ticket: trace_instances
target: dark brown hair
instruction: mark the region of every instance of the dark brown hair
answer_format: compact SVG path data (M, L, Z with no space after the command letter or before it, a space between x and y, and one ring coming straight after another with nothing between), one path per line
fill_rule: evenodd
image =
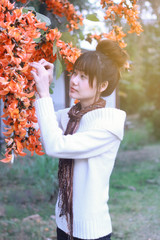
M117 85L120 78L120 70L124 65L129 57L125 50L124 50L120 47L118 43L112 40L104 39L106 40L101 40L98 44L96 48L96 51L88 51L83 53L76 61L74 65L73 71L76 69L80 71L82 71L87 75L89 76L89 83L92 88L93 86L93 81L96 76L97 82L97 91L99 91L99 86L100 88L101 83L108 81L108 86L106 90L101 93L102 98L103 97L108 96L113 92Z

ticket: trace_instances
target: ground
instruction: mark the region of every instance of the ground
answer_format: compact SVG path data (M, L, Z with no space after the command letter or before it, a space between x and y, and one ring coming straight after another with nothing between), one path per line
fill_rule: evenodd
M0 240L51 240L56 239L56 229L54 212L54 208L57 191L57 181L56 177L57 171L57 160L50 159L46 157L36 158L27 157L26 159L17 159L13 165L0 164ZM113 228L113 240L160 240L160 230L159 226L160 220L160 204L159 200L160 192L160 148L159 144L140 146L133 150L129 150L121 148L117 157L115 166L110 183L110 194L109 205ZM51 196L52 192L55 198Z
M113 240L117 240L121 239L126 240L160 240L160 230L159 226L160 220L160 204L159 200L160 192L160 148L159 144L155 145L145 146L141 148L136 150L120 151L117 158L117 162L111 179L110 202L109 200L110 208L110 212L112 217L113 231L114 235Z

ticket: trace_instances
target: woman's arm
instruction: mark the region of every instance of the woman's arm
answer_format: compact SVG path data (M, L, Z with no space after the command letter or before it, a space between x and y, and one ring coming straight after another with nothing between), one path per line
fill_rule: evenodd
M36 110L37 115L43 143L46 153L51 156L61 158L69 158L78 159L92 157L100 154L105 152L117 144L117 148L119 146L120 140L116 135L106 129L102 129L101 127L83 132L78 132L72 135L63 135L63 131L58 125L58 124L52 100L49 93L49 85L52 80L53 76L53 64L50 63L43 59L37 63L35 62L30 65L33 67L32 73L35 80L37 91L40 98L35 102Z
M52 100L49 96L45 98L41 98L37 100L35 104L38 120L39 126L41 131L41 135L44 147L47 154L51 156L61 158L78 159L91 157L96 156L107 151L116 144L119 146L120 141L118 137L106 130L102 129L96 129L90 130L83 132L78 132L72 135L63 135L62 130L58 127L58 123L56 117Z
M44 59L42 59L38 62L34 62L30 63L31 67L33 67L32 71L31 72L34 78L36 85L37 92L40 98L44 97L48 97L50 96L49 91L49 86L53 80L53 75L54 65L52 63L48 62Z

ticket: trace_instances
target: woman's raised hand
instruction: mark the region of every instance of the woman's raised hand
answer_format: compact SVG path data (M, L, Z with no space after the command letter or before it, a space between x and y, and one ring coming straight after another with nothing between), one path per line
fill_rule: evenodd
M34 68L31 71L32 74L34 78L36 85L37 91L40 97L45 97L50 96L49 91L49 86L53 80L53 75L54 65L52 63L48 62L44 59L42 59L38 62L32 62L30 65Z

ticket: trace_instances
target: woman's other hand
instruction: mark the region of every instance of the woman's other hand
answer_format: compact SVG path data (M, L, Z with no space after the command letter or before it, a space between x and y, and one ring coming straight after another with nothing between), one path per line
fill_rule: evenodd
M52 63L48 62L44 59L42 59L38 62L34 62L30 64L33 68L31 71L32 74L34 78L36 85L37 91L39 95L39 97L46 97L50 96L49 91L49 87L51 83L53 80L53 75L54 65Z

